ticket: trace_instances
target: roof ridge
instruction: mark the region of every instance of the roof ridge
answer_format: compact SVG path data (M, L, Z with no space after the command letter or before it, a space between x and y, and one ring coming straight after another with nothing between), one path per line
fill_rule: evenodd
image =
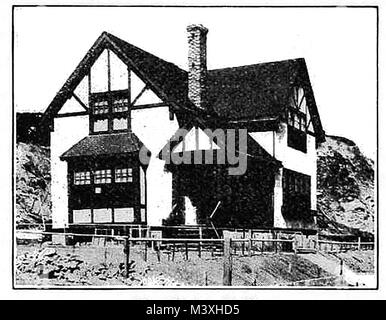
M235 69L241 69L245 68L245 69L253 67L268 65L274 64L277 63L292 62L306 60L302 57L299 58L289 59L280 60L276 61L265 62L253 64L237 66L221 68L208 70L209 73L213 72L213 73L217 72L234 70Z

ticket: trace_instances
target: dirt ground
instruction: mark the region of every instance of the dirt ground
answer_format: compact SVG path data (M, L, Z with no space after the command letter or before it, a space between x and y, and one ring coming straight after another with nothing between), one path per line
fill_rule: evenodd
M190 251L187 261L184 250L175 253L174 262L171 252L161 251L159 263L156 252L147 247L147 262L144 258L145 253L144 246L139 244L131 247L130 254L130 273L128 279L124 275L124 259L123 246L117 244L102 246L89 245L75 246L67 246L30 244L32 245L17 245L15 267L16 272L15 281L17 286L161 286L222 286L223 268L223 257L208 251L203 251L200 259L197 252ZM290 285L292 282L332 276L312 262L292 253L267 253L250 256L233 255L232 286L277 286ZM332 285L326 281L324 285Z
M353 251L348 251L336 254L336 256L344 261L345 265L355 272L360 273L373 274L375 271L375 255L373 250L366 250L360 251L357 250Z

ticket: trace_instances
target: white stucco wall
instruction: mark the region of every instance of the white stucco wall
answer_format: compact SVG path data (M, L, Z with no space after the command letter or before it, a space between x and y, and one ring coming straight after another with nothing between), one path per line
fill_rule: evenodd
M278 173L275 174L274 198L274 227L280 228L284 228L286 227L286 223L281 210L283 202L283 189L282 185L283 179L282 180L283 174L283 170L284 169L280 168Z
M147 190L147 221L149 225L157 226L162 224L162 220L168 217L172 208L172 175L164 170L165 162L159 159L157 156L160 150L177 130L179 126L175 116L173 120L169 120L169 107L152 108L135 110L132 111L132 130L151 152L152 154L146 174Z
M277 159L282 162L283 166L288 169L311 176L311 209L316 211L316 185L317 163L315 141L315 137L308 134L307 137L307 153L304 153L288 146L287 139L287 124L282 123L279 130L266 132L253 132L249 133L251 137L261 145L266 151ZM284 219L280 218L281 214L282 195L280 197L280 192L282 193L281 182L275 181L275 210L274 217L278 227L282 226Z
M54 120L54 130L51 134L51 175L52 179L51 184L52 213L53 225L54 228L62 228L67 226L68 222L67 169L67 162L61 161L59 157L66 151L81 139L88 135L89 131L89 127L88 116L77 116L79 117L56 118Z
M151 159L146 173L147 217L149 225L161 225L163 219L170 214L172 206L172 175L164 171L164 161L157 158L158 153L178 128L177 119L169 120L169 107L158 107L143 109L133 110L131 114L132 118L132 130L152 153ZM55 130L51 134L52 195L53 219L55 227L64 227L68 222L67 172L67 163L58 157L80 140L89 134L89 124L88 116L77 117L55 118ZM108 59L108 53L105 49L91 68L91 92L100 92L107 91L108 75L107 63ZM127 66L110 50L110 60L111 90L128 89L128 73ZM141 91L145 85L134 73L130 72L131 99L134 100ZM162 102L152 90L146 90L141 97L136 101L135 106ZM79 97L88 105L88 80L87 75L76 90ZM83 111L82 107L72 97L62 108L61 113Z

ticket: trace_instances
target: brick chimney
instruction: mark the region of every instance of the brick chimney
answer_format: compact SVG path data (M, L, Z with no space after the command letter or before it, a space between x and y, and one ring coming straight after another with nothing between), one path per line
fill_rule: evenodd
M201 25L190 25L187 27L189 48L188 55L188 97L195 106L201 109L206 109L206 78L207 74L206 51L206 41L208 29Z

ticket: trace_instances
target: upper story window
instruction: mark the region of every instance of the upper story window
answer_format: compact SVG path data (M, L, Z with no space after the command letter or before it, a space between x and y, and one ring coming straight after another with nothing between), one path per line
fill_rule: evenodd
M129 101L128 103L128 98L117 98L113 100L113 112L115 113L119 112L123 112L128 111Z
M82 172L75 172L74 175L74 184L77 185L86 185L91 183L91 176L90 171L84 171Z
M307 135L306 130L307 116L306 112L307 108L304 90L301 88L294 88L291 96L289 106L287 110L288 136L288 146L303 152L307 153Z
M119 183L126 182L131 182L133 181L132 172L132 168L118 168L116 169L115 170L115 182Z
M120 183L133 182L133 168L125 167L117 167L119 168L107 169L100 169L93 171L80 171L74 172L74 185L89 185L93 183L96 184L109 184L114 182L116 183Z
M128 90L120 90L118 91L102 92L90 94L91 107L90 120L90 133L99 133L118 132L127 131L129 128L129 103Z
M102 170L96 170L94 173L94 183L97 184L102 184L111 183L112 179L111 173L111 169L106 169Z
M109 108L108 101L104 100L100 101L95 101L93 105L93 113L96 114L107 114L109 112Z
M95 119L93 125L93 131L96 132L104 132L108 131L108 119Z

